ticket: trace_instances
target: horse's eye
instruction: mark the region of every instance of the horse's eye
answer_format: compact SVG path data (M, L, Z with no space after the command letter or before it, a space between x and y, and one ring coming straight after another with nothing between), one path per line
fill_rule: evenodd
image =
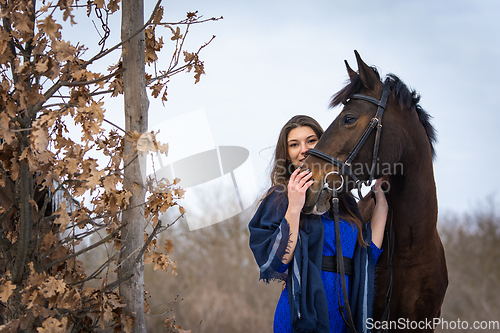
M355 123L357 119L357 118L350 116L346 116L344 119L344 125L351 125Z

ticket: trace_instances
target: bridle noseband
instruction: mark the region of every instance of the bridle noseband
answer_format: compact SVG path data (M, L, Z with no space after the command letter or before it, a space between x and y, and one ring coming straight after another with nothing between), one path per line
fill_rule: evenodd
M336 192L340 191L344 184L342 175L344 174L351 178L355 183L361 199L361 186L363 185L370 186L374 178L376 161L377 160L382 126L381 122L383 113L385 109L387 102L389 90L387 79L383 87L382 95L380 100L369 96L359 94L355 94L349 99L357 99L367 101L378 106L376 114L371 120L369 124L357 142L349 153L345 161L343 162L327 154L316 149L309 149L306 154L320 158L330 163L339 167L339 171L333 171L328 173L324 179L324 188L331 191ZM351 163L357 155L371 133L376 128L377 128L373 153L372 163L370 171L370 178L366 181L360 181L351 169ZM326 178L331 174L337 174L342 178L342 182L340 186L335 189L330 188Z

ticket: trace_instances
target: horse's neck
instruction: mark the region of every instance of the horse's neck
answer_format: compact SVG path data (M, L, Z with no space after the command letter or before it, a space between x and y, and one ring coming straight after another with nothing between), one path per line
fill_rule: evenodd
M432 163L431 159L419 158L415 158L402 165L404 166L403 175L396 180L395 188L391 188L391 197L393 206L394 218L394 225L398 247L413 251L417 251L422 250L421 246L425 246L426 240L433 237L436 233L437 215L437 198Z

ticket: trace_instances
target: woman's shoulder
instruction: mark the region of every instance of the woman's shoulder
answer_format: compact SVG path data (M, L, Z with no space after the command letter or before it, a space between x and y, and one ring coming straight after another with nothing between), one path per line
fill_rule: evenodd
M257 216L259 212L263 213L263 211L273 211L275 210L280 211L287 208L288 204L288 199L286 193L278 186L274 186L269 189L266 192L262 197L257 204L256 208Z
M270 188L269 188L261 199L260 202L262 203L266 202L267 203L273 203L279 202L277 203L287 202L288 200L285 189L281 185L277 185Z
M250 221L249 226L255 228L269 228L270 225L275 225L279 224L282 219L285 215L288 204L286 193L284 193L277 188L270 188L266 193L259 202L254 215Z

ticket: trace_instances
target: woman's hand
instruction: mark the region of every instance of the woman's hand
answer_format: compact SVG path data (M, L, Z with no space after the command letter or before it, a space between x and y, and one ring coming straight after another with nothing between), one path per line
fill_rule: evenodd
M380 204L381 206L387 205L387 201L385 195L385 194L389 189L390 184L389 183L389 176L387 175L376 180L375 184L373 187L373 191L375 195L376 201L376 205Z
M307 190L312 184L314 180L311 180L312 174L309 170L301 171L299 167L292 173L287 187L289 204L285 216L290 228L290 236L287 248L287 253L283 256L282 263L287 264L292 260L298 237L301 211L305 202L305 195Z
M305 201L305 197L307 189L313 184L313 180L311 180L312 174L309 169L301 171L301 169L297 168L290 177L289 182L287 187L288 191L289 211L295 213L300 213L304 205Z
M375 193L376 203L373 213L371 222L372 236L372 242L379 248L381 248L383 241L384 234L388 211L388 204L385 195L385 191L387 191L390 185L389 180L389 176L385 176L376 180L375 184L373 188L373 192Z

